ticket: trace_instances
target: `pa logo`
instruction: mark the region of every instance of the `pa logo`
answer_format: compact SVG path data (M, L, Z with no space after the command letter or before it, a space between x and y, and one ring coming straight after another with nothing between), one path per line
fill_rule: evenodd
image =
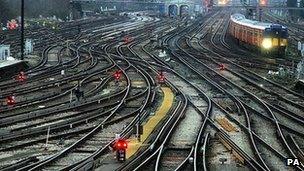
M299 159L295 158L287 158L286 161L286 165L289 166L299 166L300 164Z

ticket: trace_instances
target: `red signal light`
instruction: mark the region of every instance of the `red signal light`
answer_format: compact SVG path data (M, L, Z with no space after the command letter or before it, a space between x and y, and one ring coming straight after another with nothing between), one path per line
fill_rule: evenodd
M16 101L15 100L15 96L8 96L6 100L8 106L10 106L15 105Z
M265 6L267 4L267 0L260 0L259 2L261 6Z
M117 71L115 71L114 75L113 75L115 79L115 80L119 80L121 77L121 71L119 70Z
M133 39L129 36L125 36L123 39L125 45L126 44L130 43Z
M225 70L225 65L223 64L219 64L219 69L221 70Z
M14 20L8 21L7 26L9 30L15 30L18 26L17 21L13 19Z
M162 83L165 81L165 77L163 72L161 71L159 75L158 76L158 80L161 84Z
M128 146L126 140L120 139L116 141L115 145L115 149L118 150L127 149Z
M19 72L21 73L17 76L17 80L21 82L24 82L27 78L24 72Z

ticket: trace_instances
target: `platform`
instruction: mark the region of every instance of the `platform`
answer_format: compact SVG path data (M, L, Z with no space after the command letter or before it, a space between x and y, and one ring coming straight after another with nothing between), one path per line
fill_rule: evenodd
M164 118L171 108L173 104L174 96L174 95L171 89L167 87L162 87L161 90L162 90L164 94L162 103L155 113L155 115L149 118L149 119L143 126L143 135L141 135L141 139L140 143L137 139L138 138L133 138L129 139L128 147L126 157L129 158L138 151L140 147L147 145L145 144L144 144L147 139L152 132L163 118Z
M19 60L13 60L11 61L7 60L0 60L0 68L3 68L7 67L21 63L23 62Z

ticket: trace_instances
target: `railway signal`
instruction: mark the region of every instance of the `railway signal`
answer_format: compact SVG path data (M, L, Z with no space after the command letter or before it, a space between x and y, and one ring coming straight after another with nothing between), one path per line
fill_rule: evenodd
M17 29L18 25L16 20L13 19L7 23L7 27L9 30L13 30Z
M74 92L76 96L78 102L80 99L80 98L84 98L84 92L79 89L81 88L77 87L74 91Z
M16 101L15 100L15 96L8 96L6 100L8 106L11 106L15 105Z
M128 44L133 40L132 37L128 36L126 36L123 38L124 44Z
M225 70L225 65L223 64L219 64L219 69L221 70Z
M118 139L115 144L115 149L118 150L123 149L127 149L127 141L123 139Z
M121 77L121 70L117 70L119 71L115 71L115 73L113 75L116 81L118 81Z
M126 159L126 150L128 146L127 143L127 141L123 139L120 139L116 140L114 147L114 148L116 151L116 157L118 161L125 161Z
M27 78L25 73L24 72L20 72L17 77L17 80L21 82L27 81L26 80Z
M165 80L165 76L163 72L164 71L160 71L159 75L158 76L158 82L160 83L164 83Z
M117 150L116 155L116 157L118 161L122 162L126 160L126 150L124 149L120 149L122 150Z

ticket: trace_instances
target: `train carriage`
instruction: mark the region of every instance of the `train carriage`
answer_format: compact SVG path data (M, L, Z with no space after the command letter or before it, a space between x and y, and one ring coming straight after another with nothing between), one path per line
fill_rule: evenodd
M233 14L232 16L231 14L229 29L229 34L235 38L239 41L261 48L263 51L270 52L276 52L281 55L285 53L285 51L287 44L288 33L287 28L283 26L278 24L266 23L252 20L246 19L244 15L240 14Z

